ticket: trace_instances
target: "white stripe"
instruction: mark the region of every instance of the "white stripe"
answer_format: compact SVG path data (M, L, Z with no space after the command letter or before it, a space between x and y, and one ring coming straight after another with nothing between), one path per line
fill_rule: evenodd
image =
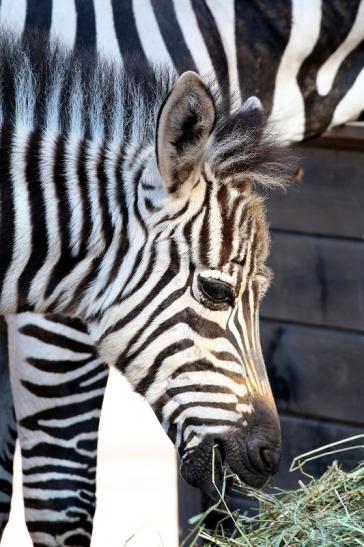
M328 94L331 91L334 80L341 64L348 56L360 43L364 38L364 0L362 0L359 7L355 21L349 33L346 38L335 51L326 61L317 74L317 89L319 94L323 96ZM346 119L353 119L349 117Z
M228 425L215 425L217 426L210 425L206 426L206 425L193 426L191 425L186 428L184 432L184 438L187 439L190 435L192 433L198 434L200 437L204 437L206 435L218 435L226 433L232 426Z
M70 244L72 256L76 256L79 252L81 243L80 233L81 234L83 216L84 214L80 188L78 182L78 157L80 141L79 137L75 136L68 139L65 148L65 175L67 190L67 199L69 203L70 213L71 217L69 226L70 230Z
M26 15L26 0L2 0L1 4L0 15L0 25L8 27L17 31L22 32L24 28Z
M244 397L247 393L247 389L245 384L239 384L223 374L218 373L211 371L207 372L203 371L191 371L187 373L183 373L169 382L169 389L192 385L214 385L228 388L239 397Z
M229 78L230 90L236 98L239 104L241 104L242 100L240 93L239 79L237 65L235 30L235 4L234 0L207 0L207 3L212 13L220 35L228 62Z
M181 405L184 405L192 403L198 405L199 402L220 403L237 404L238 402L237 396L235 394L227 393L218 393L198 391L187 391L177 395L166 404L163 409L163 416L165 419L169 418L172 413Z
M185 41L194 60L198 71L202 75L210 75L215 76L215 74L209 53L199 29L198 25L190 0L173 0L177 19L184 36Z
M68 47L73 48L74 46L76 34L76 12L74 0L53 0L52 7L52 19L50 33L51 37L60 38L62 42L66 44Z
M181 412L178 417L176 423L182 424L186 419L191 418L195 418L203 420L217 420L215 421L225 420L237 423L241 416L237 411L232 410L228 410L220 408L200 406L197 405L186 409Z
M294 0L292 5L293 13L293 19L290 37L277 72L275 90L273 100L273 105L270 119L276 132L285 140L299 141L303 138L305 127L305 116L304 101L297 80L297 76L303 62L313 50L319 36L321 20L321 0L311 0L308 9L306 0Z
M111 0L94 0L96 26L97 44L97 51L109 59L112 59L122 64L122 60L116 35Z
M94 484L94 479L85 477L81 472L79 475L71 475L66 472L60 472L54 471L45 473L47 472L42 472L28 474L26 478L26 485L33 493L32 483L42 482L45 485L49 481L54 480L71 479L71 477L77 478L77 482L82 482L86 484ZM47 465L54 465L52 458L49 458ZM51 498L58 494L58 489L55 494L55 492L51 490L52 492ZM68 465L68 460L63 462L63 466ZM74 491L73 498L76 493ZM38 462L36 465L39 466Z
M149 0L145 0L141 2L138 0L133 0L133 8L137 30L145 54L150 61L159 64L169 64L173 69L173 64L168 51L161 35L158 24L155 17L154 12Z
M351 88L348 92L342 99L336 107L330 127L333 127L347 122L352 120L356 120L364 109L364 67L360 72Z

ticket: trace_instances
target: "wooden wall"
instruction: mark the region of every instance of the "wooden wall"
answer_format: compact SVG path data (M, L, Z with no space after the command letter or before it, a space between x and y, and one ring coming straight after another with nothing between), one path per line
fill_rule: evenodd
M297 147L304 173L302 181L293 185L287 193L272 192L268 201L268 211L272 232L272 250L270 263L275 273L275 279L262 307L261 318L262 345L273 390L281 417L283 444L282 459L279 472L271 483L286 488L295 488L300 474L288 472L289 465L295 456L328 443L364 432L364 130L349 131L345 128L334 132L318 140ZM345 466L351 466L364 457L364 452L344 452L340 459ZM333 458L319 459L306 467L309 472L320 475ZM186 519L185 486L180 487L181 518ZM252 503L236 497L234 503L244 509ZM194 509L190 490L188 505ZM186 521L181 519L181 529L186 530Z

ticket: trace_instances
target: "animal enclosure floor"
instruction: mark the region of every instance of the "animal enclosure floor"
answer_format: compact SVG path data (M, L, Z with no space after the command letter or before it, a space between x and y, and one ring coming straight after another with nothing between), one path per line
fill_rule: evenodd
M93 538L91 547L122 547L130 536L137 534L126 546L130 547L176 547L178 543L177 536L177 499L175 453L174 449L149 407L140 397L132 393L129 387L118 373L111 371L106 393L100 428L99 457L97 485L98 499ZM31 547L31 542L25 527L21 493L21 479L18 453L16 464L15 490L10 521L5 531L1 547Z

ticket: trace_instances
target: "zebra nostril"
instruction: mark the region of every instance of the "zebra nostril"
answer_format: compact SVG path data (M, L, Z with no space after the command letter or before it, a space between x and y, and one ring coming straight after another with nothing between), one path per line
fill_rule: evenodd
M259 454L262 462L268 472L272 473L275 471L277 464L277 458L274 451L271 450L267 448L261 448Z
M249 459L251 464L257 472L261 474L266 476L274 474L277 470L280 458L280 449L277 447L269 446L265 443L255 441L248 444L248 449Z

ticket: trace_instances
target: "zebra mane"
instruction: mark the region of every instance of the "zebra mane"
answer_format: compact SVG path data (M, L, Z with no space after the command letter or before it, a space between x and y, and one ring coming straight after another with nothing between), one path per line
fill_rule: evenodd
M2 30L0 36L0 95L2 123L22 125L31 129L36 128L63 133L71 137L99 139L122 139L125 135L139 137L141 143L154 136L155 124L159 108L177 76L165 67L153 67L141 62L138 57L132 56L122 65L97 56L92 50L80 48L76 51L71 51L55 40L49 41L46 35L38 31L27 31L21 36Z
M234 98L230 98L230 106L229 113L219 117L209 152L209 164L217 179L225 180L238 187L244 188L247 183L255 183L267 188L277 187L284 188L291 182L296 165L296 158L289 148L283 144L281 138L271 130L261 104L259 100L254 97L249 97L243 105L237 104Z
M119 142L127 138L141 145L154 143L157 117L161 107L177 78L177 74L168 67L148 65L135 56L124 59L123 65L108 61L96 55L94 51L80 48L76 51L71 51L55 40L50 41L46 35L39 31L29 30L20 36L3 29L0 34L0 124L13 125L31 130L40 129L78 139L89 138L99 142ZM287 159L276 139L269 135L265 118L261 111L255 108L235 109L230 98L216 91L216 83L211 81L208 85L216 106L216 126L205 158L217 177L229 180L238 185L249 180L258 181L266 186L284 185L291 173Z

